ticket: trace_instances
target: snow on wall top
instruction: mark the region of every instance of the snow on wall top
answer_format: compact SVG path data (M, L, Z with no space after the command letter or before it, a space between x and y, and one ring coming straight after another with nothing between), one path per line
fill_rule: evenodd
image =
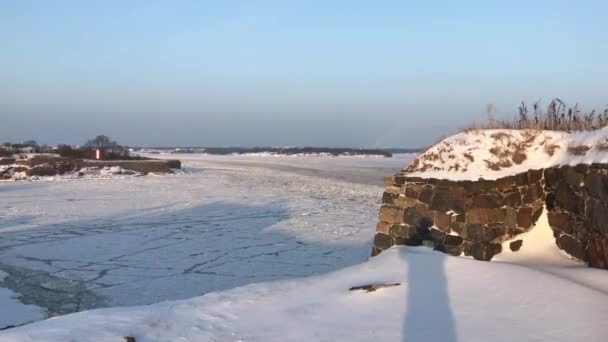
M538 169L556 166L598 163L608 163L608 127L592 131L570 132L534 130L479 129L462 132L444 139L423 152L408 166L401 172L406 176L455 180L477 180L481 178L490 180L525 172L530 169Z

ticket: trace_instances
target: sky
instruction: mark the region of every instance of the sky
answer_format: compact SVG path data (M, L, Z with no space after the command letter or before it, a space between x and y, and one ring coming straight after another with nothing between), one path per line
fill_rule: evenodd
M298 1L135 1L60 1L0 0L0 142L32 139L49 144L65 143L78 144L97 134L105 134L124 144L144 146L295 146L420 147L487 117L486 104L494 104L497 117L511 117L522 99L530 103L540 99L546 104L556 96L571 104L579 102L584 109L604 109L608 103L608 26L606 1L394 1L320 0Z

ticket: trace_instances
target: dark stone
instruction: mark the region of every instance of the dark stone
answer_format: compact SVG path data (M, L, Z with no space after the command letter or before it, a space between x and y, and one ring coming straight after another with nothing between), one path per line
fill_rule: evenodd
M608 209L600 200L594 199L588 199L586 209L586 220L589 226L587 228L595 230L603 233L608 234Z
M384 191L382 198L382 203L384 204L388 204L392 205L399 196L400 195L396 194Z
M517 240L512 242L511 242L509 246L510 250L515 252L519 250L521 247L523 243L523 240Z
M473 203L472 203L475 208L480 208L493 209L498 208L502 205L498 196L493 194L482 194L475 196L473 199Z
M424 203L429 204L433 195L433 191L431 187L425 186L423 190L420 193L418 200Z
M528 170L528 179L529 183L533 183L538 182L542 179L543 174L543 170L541 169L537 170Z
M449 189L445 188L436 188L429 205L429 209L434 210L445 212L451 209L450 206L450 196Z
M558 246L572 256L580 260L586 261L586 253L584 244L580 241L567 234L562 234L557 240Z
M523 204L529 204L539 199L542 199L544 195L544 192L542 187L540 183L534 183L527 187L527 191L524 193L523 200Z
M553 210L555 208L556 204L556 198L554 194L552 193L547 193L546 196L545 204L547 209L549 210Z
M126 342L136 342L136 339L132 336L126 336L124 337L123 337L125 341Z
M565 233L571 234L573 231L571 222L569 214L564 213L558 213L549 211L547 215L548 215L548 219L550 227L555 230Z
M518 210L517 221L517 223L518 227L522 227L522 228L526 229L532 226L533 221L532 220L532 208L528 207L523 207Z
M384 250L389 248L394 245L394 241L392 237L388 235L380 233L377 233L374 238L374 247L375 247L380 250Z
M511 188L515 184L514 182L514 178L510 176L506 177L500 178L496 180L496 184L499 189L503 190Z
M513 176L515 181L515 185L519 187L522 186L528 185L529 183L528 178L528 174L526 173L521 173L514 176Z
M444 243L449 246L460 246L464 243L464 239L460 236L454 235L447 235L445 238Z
M504 199L503 201L504 205L511 207L517 207L521 206L522 201L521 194L517 191L513 191L504 194Z
M608 269L608 236L598 236L589 240L588 247L588 254L589 266L596 268Z
M373 257L374 257L380 254L381 252L382 251L376 248L377 247L372 247L372 252L370 256Z
M430 239L435 242L439 243L443 243L445 239L447 234L445 232L435 228L431 228L429 232Z
M481 243L473 243L467 246L466 253L471 256L476 260L489 261L497 254L499 254L502 250L502 246L499 244L493 244Z
M557 184L561 181L560 180L559 170L555 168L548 168L550 169L545 169L544 172L545 186L548 188L556 188Z
M562 173L563 180L569 185L573 188L576 189L580 188L583 182L583 175L575 170L574 168L570 167L564 167Z
M416 199L418 199L421 193L421 187L416 185L412 185L406 184L405 191L405 196L409 198Z
M585 183L585 188L590 195L599 199L603 201L608 201L608 177L595 172L590 172L592 173L587 174L584 181Z

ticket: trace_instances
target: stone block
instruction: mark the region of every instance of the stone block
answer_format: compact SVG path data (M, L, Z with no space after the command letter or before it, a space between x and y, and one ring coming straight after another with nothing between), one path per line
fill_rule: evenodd
M374 247L380 250L384 250L389 248L394 245L394 241L392 236L386 234L378 233L377 233L374 238Z
M452 216L445 213L444 212L436 211L434 214L434 225L441 230L447 233L451 231L451 227Z
M518 240L511 242L509 245L510 250L515 252L520 250L519 249L522 247L523 243L523 240Z
M533 212L531 207L522 207L518 210L517 219L517 226L522 228L527 229L531 227L533 223L533 219L532 216Z
M597 172L591 172L584 177L585 188L588 194L605 202L608 201L608 177Z
M399 194L397 194L385 191L383 194L382 199L382 203L385 204L393 205L395 204L395 200L399 197Z
M392 225L391 223L384 222L380 221L382 222L378 222L376 226L376 233L390 234L390 229Z
M596 268L608 269L608 236L601 235L590 239L588 245L588 254L589 266Z
M489 261L497 254L499 254L502 250L502 246L499 244L474 243L468 245L466 249L466 253L471 256L476 260Z
M573 225L570 216L566 213L549 211L547 215L548 215L548 221L551 228L560 232L569 234L573 233Z
M399 207L395 206L384 205L380 207L379 216L379 220L383 222L392 223L403 223L403 209Z
M562 234L557 240L558 246L573 257L581 260L586 261L587 257L586 249L584 243L567 234Z
M472 204L474 208L480 208L493 209L498 208L502 206L502 199L498 195L492 194L480 194L473 197Z
M517 207L521 206L522 202L522 197L519 191L517 190L515 191L511 191L504 194L503 204L509 207Z

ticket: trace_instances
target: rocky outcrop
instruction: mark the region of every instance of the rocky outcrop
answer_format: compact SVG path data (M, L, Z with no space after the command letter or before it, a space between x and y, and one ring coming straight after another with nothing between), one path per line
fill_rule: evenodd
M385 179L386 190L383 194L372 254L375 255L394 245L411 245L431 244L436 250L453 255L465 254L479 260L489 261L502 250L502 242L513 240L508 246L511 251L519 251L524 241L515 239L518 235L532 229L546 206L549 223L554 232L557 246L575 258L589 262L591 267L608 268L608 166L597 164L548 168L544 170L530 170L524 173L492 180L464 181L439 180L431 178L409 177L405 171Z

